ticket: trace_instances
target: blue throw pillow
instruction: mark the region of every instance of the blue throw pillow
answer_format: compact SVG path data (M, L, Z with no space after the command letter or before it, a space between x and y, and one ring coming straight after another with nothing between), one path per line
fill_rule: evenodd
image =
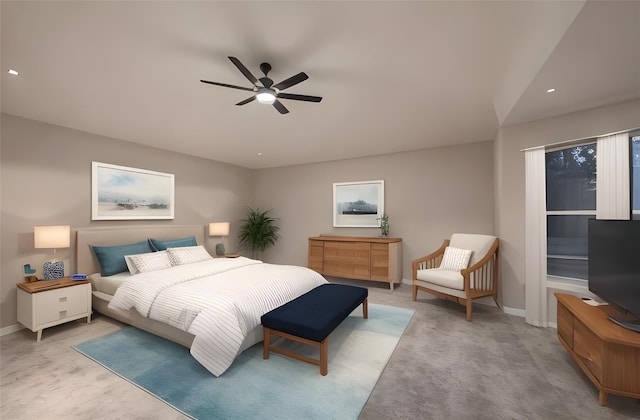
M154 251L162 251L168 248L188 247L193 246L197 246L195 236L172 240L165 240L149 239L149 242Z
M148 241L143 241L141 242L123 245L111 246L91 246L100 264L102 276L108 276L128 271L128 268L124 256L138 254L153 252L153 250Z

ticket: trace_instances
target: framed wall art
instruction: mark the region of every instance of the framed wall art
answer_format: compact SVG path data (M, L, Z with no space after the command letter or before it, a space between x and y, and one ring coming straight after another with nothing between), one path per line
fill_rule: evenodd
M333 227L380 227L381 218L384 213L384 180L377 180L375 181L353 182L333 183Z
M92 220L131 220L174 219L174 175L166 173L109 164L93 161L92 166Z

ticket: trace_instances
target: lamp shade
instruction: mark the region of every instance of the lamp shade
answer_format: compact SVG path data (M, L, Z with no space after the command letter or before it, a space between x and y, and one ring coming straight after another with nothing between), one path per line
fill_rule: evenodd
M209 223L209 236L228 236L229 234L229 229L230 223L228 222L219 222L215 223Z
M66 225L62 226L34 226L34 248L66 248L70 247L70 226Z

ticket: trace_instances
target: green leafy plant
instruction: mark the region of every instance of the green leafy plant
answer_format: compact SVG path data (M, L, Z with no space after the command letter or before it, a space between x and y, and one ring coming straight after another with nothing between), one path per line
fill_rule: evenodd
M279 229L275 224L276 219L270 216L272 210L261 211L259 208L254 209L248 208L246 218L241 220L241 226L238 234L239 246L244 249L250 249L252 253L252 258L255 258L259 253L264 252L270 246L274 245L279 238L278 233Z
M381 235L386 237L389 233L389 218L388 216L385 212L380 219L381 219L380 227L381 229Z

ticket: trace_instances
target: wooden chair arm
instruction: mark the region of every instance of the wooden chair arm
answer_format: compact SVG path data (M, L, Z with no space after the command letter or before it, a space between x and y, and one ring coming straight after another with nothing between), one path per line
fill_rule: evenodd
M499 241L500 240L496 239L487 253L482 259L478 261L472 266L460 271L463 276L479 269L490 261L493 257L497 250L499 246Z
M494 242L491 247L483 258L478 261L472 266L462 270L460 272L464 279L464 290L470 290L470 274L476 271L483 270L484 266L495 260L494 257L497 253L499 248L499 239L496 238Z
M443 255L446 247L448 246L450 241L446 238L440 248L428 255L414 260L412 261L412 265L413 279L415 280L417 277L417 271L421 264L425 264L429 267L429 261L433 267L428 268L435 268L435 262L437 258Z

